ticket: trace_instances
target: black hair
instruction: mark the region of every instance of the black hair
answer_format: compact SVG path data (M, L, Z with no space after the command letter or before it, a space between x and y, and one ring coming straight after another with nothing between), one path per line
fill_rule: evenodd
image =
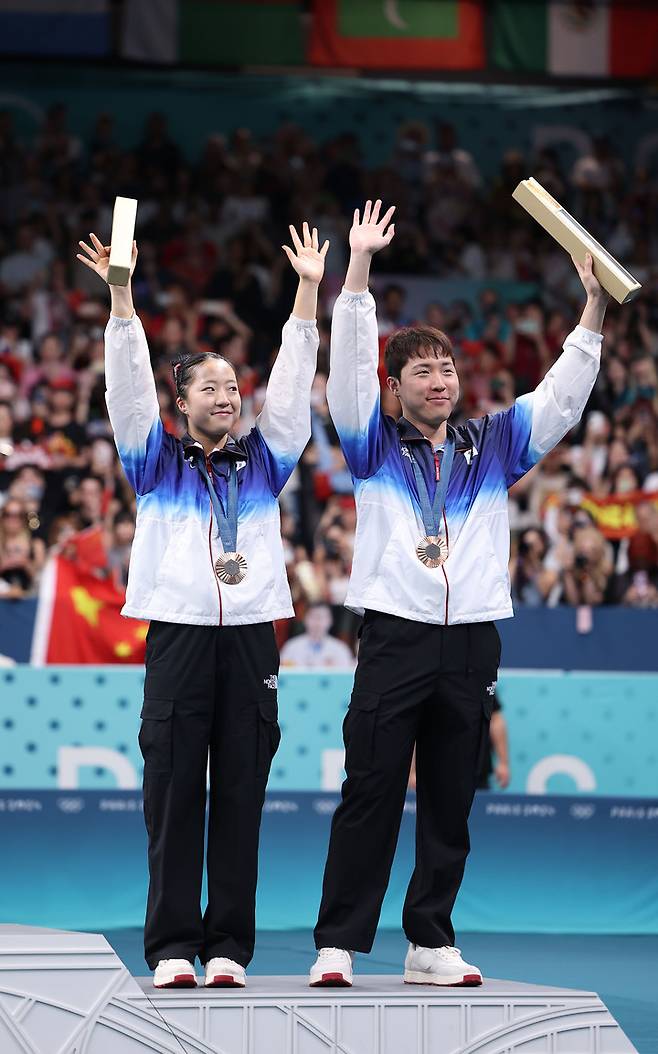
M174 383L177 397L185 398L196 367L207 360L214 359L224 362L233 368L229 360L216 351L211 351L193 354L187 353L179 353L171 364Z
M449 358L455 364L451 342L445 333L431 326L423 325L417 326L405 327L394 332L387 340L384 353L386 369L389 376L400 379L402 370L405 364L413 358L432 357L437 358Z

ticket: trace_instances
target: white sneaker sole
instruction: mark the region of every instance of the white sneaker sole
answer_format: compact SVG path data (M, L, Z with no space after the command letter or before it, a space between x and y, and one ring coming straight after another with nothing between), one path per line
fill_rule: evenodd
M195 975L183 972L175 974L171 977L156 983L154 980L154 987L159 989L162 988L192 988L197 986L197 980Z
M229 974L216 974L206 980L204 986L210 988L216 987L235 988L246 988L246 981Z
M425 972L420 972L405 970L403 979L406 984L428 984L442 986L478 986L482 984L482 976L478 973L473 973L449 975L442 976Z
M309 982L310 987L352 987L352 979L338 971L327 971L318 976L311 975Z

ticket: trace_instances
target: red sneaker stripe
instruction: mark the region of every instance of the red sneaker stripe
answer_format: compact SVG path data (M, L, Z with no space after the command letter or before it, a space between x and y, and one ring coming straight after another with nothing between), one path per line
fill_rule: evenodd
M173 979L157 986L158 987L196 987L196 980L195 976L188 974L181 974L179 975L175 975Z

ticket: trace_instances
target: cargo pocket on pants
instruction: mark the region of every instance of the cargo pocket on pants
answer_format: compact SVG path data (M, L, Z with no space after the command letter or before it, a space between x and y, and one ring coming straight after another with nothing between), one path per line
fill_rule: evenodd
M258 710L258 743L256 772L258 776L268 776L272 759L276 753L281 739L281 734L278 722L278 715L277 696L275 690L270 690L267 696L262 697L257 700Z
M346 768L357 770L369 770L372 765L375 747L377 713L381 697L380 693L354 688L343 726L343 732L346 750Z
M173 699L154 697L145 697L141 713L141 724L138 740L144 762L145 774L171 775L173 761Z

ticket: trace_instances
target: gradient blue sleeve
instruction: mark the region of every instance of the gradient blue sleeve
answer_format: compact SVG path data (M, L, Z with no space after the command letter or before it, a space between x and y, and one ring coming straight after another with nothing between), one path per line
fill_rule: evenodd
M130 320L111 316L105 331L105 354L106 402L117 449L126 477L138 496L154 489L162 475L165 459L173 448L173 443L164 431L161 421L157 396L146 337L140 319L135 314Z
M365 479L375 474L381 466L387 451L389 439L381 410L378 370L379 350L375 302L371 292L352 293L344 290L337 299L333 311L331 337L330 370L327 386L327 399L332 419L338 435L346 462L354 478Z
M316 371L319 336L315 320L304 320L292 315L283 328L281 346L269 378L264 406L248 439L257 445L271 490L276 497L290 476L311 436L310 397L312 382Z
M493 441L505 473L508 487L518 480L564 437L579 422L595 382L600 365L602 335L578 325L566 339L562 353L534 392L521 396L510 409L491 416L489 420L489 434Z

